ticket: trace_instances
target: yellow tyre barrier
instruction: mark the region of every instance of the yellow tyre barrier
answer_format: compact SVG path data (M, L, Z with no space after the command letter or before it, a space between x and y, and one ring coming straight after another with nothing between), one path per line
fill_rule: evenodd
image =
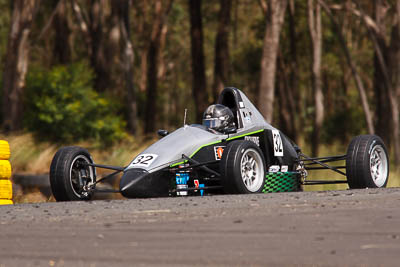
M8 160L10 157L10 147L8 142L4 140L0 140L0 160Z
M0 179L0 200L12 200L12 183L10 180L6 179Z
M11 178L11 174L12 170L11 169L11 165L9 161L7 160L0 160L0 179L9 179Z
M11 179L12 171L11 165L9 161L10 155L10 147L8 142L4 140L0 140L0 205L8 205L13 204L12 197L13 197L12 190L12 183L10 179Z
M4 199L0 199L0 205L12 205L13 203L13 201L12 200Z

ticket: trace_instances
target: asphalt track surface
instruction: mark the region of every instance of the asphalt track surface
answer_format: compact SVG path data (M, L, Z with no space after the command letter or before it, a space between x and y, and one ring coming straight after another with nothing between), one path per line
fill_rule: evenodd
M116 200L83 202L28 204L9 206L0 206L0 266L209 266L400 266L400 189L366 189L358 190L262 194L256 195L237 195L151 199Z

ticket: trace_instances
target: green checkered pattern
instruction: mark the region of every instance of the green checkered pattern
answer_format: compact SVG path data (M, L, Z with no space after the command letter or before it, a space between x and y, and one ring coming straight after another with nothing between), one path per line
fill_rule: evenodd
M299 183L298 174L297 172L276 172L274 173L268 173L267 172L264 186L263 193L282 192L287 192L298 191L300 187Z

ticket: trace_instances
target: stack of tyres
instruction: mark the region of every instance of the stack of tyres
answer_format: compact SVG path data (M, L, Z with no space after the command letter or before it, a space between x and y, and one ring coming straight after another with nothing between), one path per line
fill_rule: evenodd
M2 205L13 204L12 199L12 183L10 179L11 179L11 165L9 160L10 156L10 149L8 141L0 140L0 205Z

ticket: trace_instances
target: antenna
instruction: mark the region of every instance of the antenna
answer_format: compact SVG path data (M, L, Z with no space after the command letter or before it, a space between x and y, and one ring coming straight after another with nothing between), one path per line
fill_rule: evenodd
M184 116L184 123L183 123L185 127L186 123L187 111L186 107L185 109Z

